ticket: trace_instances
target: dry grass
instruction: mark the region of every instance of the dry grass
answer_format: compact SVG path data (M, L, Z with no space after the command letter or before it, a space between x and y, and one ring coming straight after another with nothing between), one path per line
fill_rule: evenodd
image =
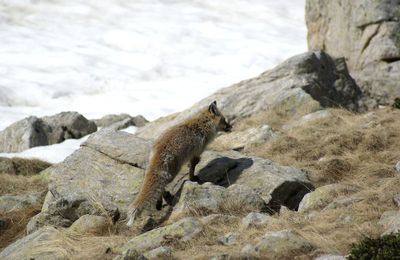
M41 209L41 205L39 204L26 209L4 213L0 212L0 220L4 221L6 225L0 228L0 250L25 235L26 226L30 219L30 218L39 213ZM15 195L33 192L42 192L46 191L47 187L46 181L38 176L20 176L4 174L0 174L0 196L6 194L11 194Z
M0 174L3 173L19 175L33 175L38 173L51 166L51 164L47 162L40 160L36 159L14 158L8 158L0 157Z
M366 237L374 237L380 235L382 231L377 222L384 211L394 209L392 199L395 194L399 193L400 179L395 176L394 165L400 158L400 111L389 108L384 108L369 114L356 114L337 109L331 109L332 116L326 118L313 121L290 130L282 130L279 138L274 142L252 147L246 153L274 160L282 164L302 168L308 170L310 178L316 186L320 186L332 183L340 183L358 187L358 191L348 194L331 194L340 198L358 198L362 200L352 204L336 208L316 210L310 213L286 212L279 216L267 229L276 230L292 228L316 246L320 252L324 252L344 254L348 253L350 245Z

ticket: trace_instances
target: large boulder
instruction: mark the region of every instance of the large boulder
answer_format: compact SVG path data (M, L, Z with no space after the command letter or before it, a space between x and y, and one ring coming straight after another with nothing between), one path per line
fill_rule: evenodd
M87 214L105 216L109 217L115 221L126 216L127 208L138 192L143 181L144 171L140 166L146 164L135 157L130 157L130 154L135 154L136 149L148 155L149 149L140 150L145 146L134 145L137 144L143 145L136 136L123 132L115 131L102 134L87 141L85 145L68 157L62 162L46 170L49 177L49 192L43 205L42 212L33 218L28 225L28 232L32 232L44 225L62 226L67 227L80 217ZM103 136L104 144L97 140ZM146 158L142 156L137 158Z
M266 210L266 203L257 193L247 186L234 184L226 188L208 182L201 185L194 182L185 182L182 189L179 199L172 212L171 217L172 219L179 216L185 216L208 215L212 213L228 213L232 215L246 213L254 211L259 211Z
M361 91L349 74L344 59L333 59L324 52L308 52L292 57L273 69L265 72L255 78L242 81L232 86L220 90L208 97L200 101L185 111L162 118L149 123L137 131L138 136L148 139L154 139L169 127L183 120L215 100L217 100L219 108L228 119L234 122L261 111L276 109L284 110L285 112L294 114L298 111L313 111L318 110L322 107L335 107L340 106L356 111L361 111L365 109L364 103L360 101L362 97Z
M202 158L196 169L195 174L201 182L210 182L222 186L227 187L233 184L240 184L251 188L264 199L270 209L278 210L282 205L296 211L304 195L315 189L314 188L307 176L307 172L292 167L280 165L270 160L257 157L246 156L238 152L233 151L225 152L217 152L207 151L203 153Z
M2 131L0 131L0 152L19 152L34 147L59 143L67 139L74 138L80 138L97 130L97 126L80 114L76 112L63 112L55 115L39 118L32 116L21 120L14 123Z
M398 84L400 77L400 39L399 35L400 25L399 15L400 11L400 0L334 0L330 1L320 0L306 0L306 21L308 29L308 44L310 50L323 50L335 57L345 57L351 73L355 78L360 87L367 93L383 104L392 103L395 97L400 97L400 88Z
M45 145L49 145L46 133L48 130L48 126L40 119L36 117L32 116L21 120L14 123L2 131L0 131L0 152L19 152L33 147Z
M59 143L67 139L78 139L91 133L97 131L97 127L94 122L90 121L80 114L76 112L62 112L52 116L46 116L41 119L49 126L49 131L47 132L48 144L54 144Z

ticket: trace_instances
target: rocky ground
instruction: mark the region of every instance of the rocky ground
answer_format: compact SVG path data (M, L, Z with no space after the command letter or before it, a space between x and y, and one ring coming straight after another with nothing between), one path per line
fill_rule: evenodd
M80 148L62 162L51 166L45 162L14 159L0 159L0 259L320 259L344 259L354 244L366 237L375 237L399 231L400 185L400 141L399 122L400 110L391 106L377 106L382 100L363 90L347 71L346 59L332 56L323 51L311 51L293 57L256 77L220 90L184 111L150 122L141 117L132 117L128 115L109 116L100 120L88 120L77 113L65 113L45 118L30 118L17 122L0 133L1 148L18 150L37 145L36 136L47 144L93 132ZM199 182L189 182L185 167L167 188L172 195L171 201L164 201L159 215L167 213L162 224L141 231L128 229L126 225L127 208L140 189L152 143L164 130L195 113L214 100L233 125L233 132L219 135L203 154L195 172ZM119 130L134 125L138 130L134 135ZM308 1L308 13L314 10Z
M343 65L343 60L337 60L322 52L309 52L294 57L257 77L221 90L185 111L148 123L144 120L136 121L130 117L118 116L103 125L102 129L91 135L85 143L62 163L50 166L39 161L2 159L0 166L3 180L0 199L2 240L0 259L134 259L138 258L163 259L239 259L243 258L266 259L311 259L325 255L345 256L349 252L351 245L365 237L374 237L400 229L398 221L400 175L396 165L400 157L398 147L400 140L398 117L400 110L389 107L374 108L370 99L364 96ZM189 182L186 167L168 188L174 198L166 220L159 226L145 232L130 231L125 225L127 207L139 190L153 140L167 127L191 115L211 101L218 100L220 108L234 125L233 132L219 135L204 154L195 172L200 182ZM134 124L142 125L134 135L119 130ZM164 201L164 210L169 207ZM92 122L83 125L91 127Z

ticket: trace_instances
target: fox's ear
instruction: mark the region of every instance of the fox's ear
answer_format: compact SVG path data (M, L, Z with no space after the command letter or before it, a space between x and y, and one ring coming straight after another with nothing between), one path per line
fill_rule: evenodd
M217 104L215 100L214 102L213 102L210 104L208 109L210 113L215 114L213 115L218 115L218 113Z

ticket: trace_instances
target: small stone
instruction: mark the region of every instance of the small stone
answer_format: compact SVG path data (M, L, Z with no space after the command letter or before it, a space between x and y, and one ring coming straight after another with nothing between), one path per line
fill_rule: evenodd
M383 226L384 230L383 234L381 235L386 235L388 234L400 232L400 211L387 211L383 213L378 223L379 225Z
M83 215L77 220L73 223L69 229L78 233L85 234L89 233L92 234L101 235L108 231L109 226L110 228L110 223L106 218L102 216L88 215Z
M248 244L246 245L242 248L241 253L248 255L253 255L257 254L255 247L256 246L250 245L252 244Z
M227 234L222 238L221 238L220 242L223 244L228 246L236 244L239 237L239 234L237 233L233 233L231 232Z
M145 253L144 256L149 259L172 259L172 255L173 253L172 248L168 247L163 246L156 248Z
M272 217L266 214L258 213L252 212L254 213L249 213L247 216L242 219L242 224L243 228L253 227L258 226L266 225L271 221Z
M146 260L147 258L145 257L136 250L134 249L128 249L121 255L123 256L119 257L119 260Z

